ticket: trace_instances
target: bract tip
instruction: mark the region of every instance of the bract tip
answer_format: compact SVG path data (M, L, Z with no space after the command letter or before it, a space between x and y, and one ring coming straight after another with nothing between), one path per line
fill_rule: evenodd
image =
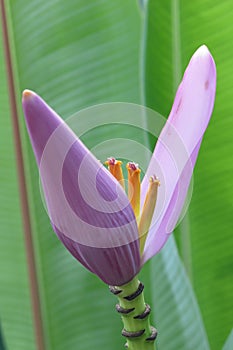
M211 57L212 57L210 52L208 48L208 47L204 44L200 46L196 51L193 56L193 57L207 59Z
M33 97L35 94L33 91L26 89L23 91L23 100Z

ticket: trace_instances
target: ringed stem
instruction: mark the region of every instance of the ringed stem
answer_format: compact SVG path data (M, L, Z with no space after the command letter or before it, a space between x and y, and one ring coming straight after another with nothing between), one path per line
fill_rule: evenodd
M145 303L143 290L144 288L143 284L139 281L137 275L133 280L126 284L122 286L110 287L110 291L118 297L119 302L116 306L117 312L121 314L122 319L124 327L122 331L122 335L126 338L127 341L125 346L129 350L156 350L155 341L157 334L157 330L150 325L149 313L150 315L150 306Z

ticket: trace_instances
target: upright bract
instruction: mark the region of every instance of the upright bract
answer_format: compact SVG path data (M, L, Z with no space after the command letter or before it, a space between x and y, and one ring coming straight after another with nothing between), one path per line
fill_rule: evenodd
M174 229L179 217L184 203L203 135L208 125L212 112L214 104L216 85L216 69L214 61L207 47L203 45L194 54L186 70L182 81L176 94L172 109L165 126L161 133L146 173L142 183L142 200L144 199L148 183L148 179L151 175L156 174L160 180L161 184L157 202L156 208L146 243L143 258L143 263L160 251L163 246Z
M54 230L59 238L76 259L80 261L85 267L96 274L105 282L109 284L122 284L127 282L138 273L140 265L138 234L137 226L134 214L129 202L122 188L115 179L81 142L59 116L38 96L34 93L26 90L23 97L23 104L28 130L37 161L49 216Z

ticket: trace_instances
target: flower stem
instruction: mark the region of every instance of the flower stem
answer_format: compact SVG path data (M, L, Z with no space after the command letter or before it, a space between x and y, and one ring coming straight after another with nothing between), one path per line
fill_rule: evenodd
M132 281L122 286L116 287L110 287L110 291L118 297L119 302L120 303L116 305L116 309L121 315L124 326L122 331L122 335L127 338L126 348L129 350L155 350L155 341L157 334L157 330L153 327L151 327L149 319L150 310L150 306L147 304L145 304L143 291L144 287L142 283L141 284L136 276Z

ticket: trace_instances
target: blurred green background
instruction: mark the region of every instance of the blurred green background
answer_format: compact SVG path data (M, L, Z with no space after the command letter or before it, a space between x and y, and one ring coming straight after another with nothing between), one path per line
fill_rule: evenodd
M149 262L142 271L140 278L145 283L147 300L153 307L153 322L159 330L158 349L174 350L221 349L231 331L233 322L233 188L232 184L233 170L233 1L201 0L189 1L181 0L154 0L142 1L132 0L100 1L22 0L1 0L0 71L0 98L1 114L0 141L1 145L0 258L0 320L1 324L0 349L17 350L53 350L118 349L123 348L124 341L120 335L122 324L114 309L115 300L104 284L88 272L70 256L53 233L46 213L43 207L39 190L38 172L26 132L21 107L21 94L23 89L28 88L36 91L65 119L82 108L105 102L130 102L144 104L167 116L171 107L175 92L190 58L194 51L203 43L208 46L216 62L218 76L216 102L212 119L204 139L194 175L194 191L188 213L176 231L169 241L164 250ZM33 250L24 244L25 219L32 236L32 245L35 256L35 267L30 263L36 289L39 295L36 327L34 320L31 292L31 280L28 273L28 250ZM9 67L13 72L15 96L9 93ZM24 179L27 187L26 197L19 189L19 178ZM10 47L11 65L6 57L6 41L7 35ZM16 102L17 114L11 118L11 104ZM232 335L223 350L233 349ZM18 124L20 131L20 140L16 141L14 130ZM7 21L7 32L4 31L4 9ZM19 157L21 148L23 156L23 163ZM102 139L98 132L96 143ZM111 127L103 132L111 134ZM93 142L86 135L86 143Z

